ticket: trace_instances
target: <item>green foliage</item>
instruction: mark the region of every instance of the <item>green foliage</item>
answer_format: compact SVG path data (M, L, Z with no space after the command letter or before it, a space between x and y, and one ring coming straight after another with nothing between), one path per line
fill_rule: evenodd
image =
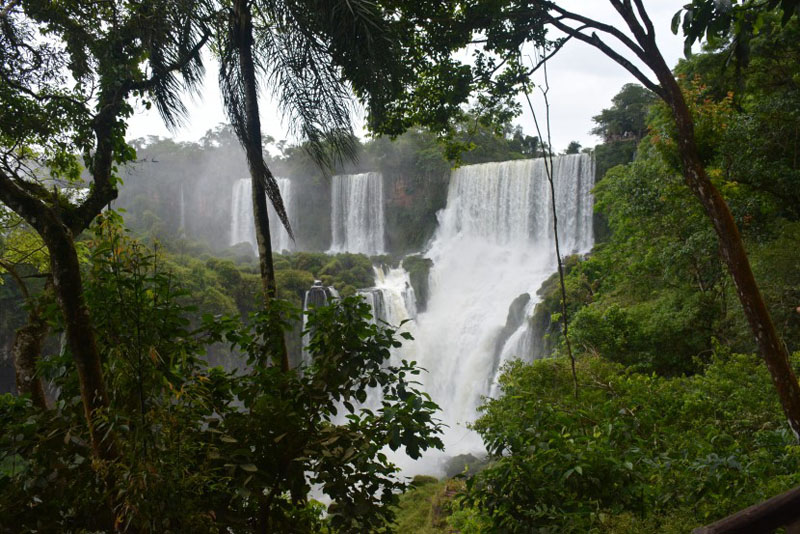
M650 133L640 144L635 162L611 169L596 187L596 208L607 222L611 235L578 270L568 276L568 286L587 287L588 293L575 293L572 330L576 347L643 370L673 375L698 371L698 363L710 355L714 337L738 352L754 349L731 282L724 269L714 232L684 186L677 156L674 127L664 106L656 106L649 118ZM766 23L752 42L751 62L738 81L732 67L725 66L724 53L710 52L685 61L679 69L689 77L682 82L696 126L698 144L708 172L724 196L747 243L752 264L778 328L791 351L800 346L794 287L794 270L786 267L795 260L796 247L789 245L795 233L798 140L795 134L798 93L793 78L799 71L793 59L800 54L797 37L800 25L794 20L783 26ZM736 98L735 89L745 91Z
M459 507L458 494L464 490L465 484L463 480L452 479L444 481L430 480L426 477L416 476L412 482L412 487L400 496L395 527L397 534L443 534L456 531L465 534L478 534L485 531L489 524L474 510Z
M397 492L405 486L381 449L402 449L413 458L429 447L441 447L435 404L415 386L419 370L412 361L389 365L390 351L400 346L394 331L371 323L368 306L359 299L345 299L334 307L316 308L309 318L311 367L282 372L276 361L275 320L284 328L297 319L298 311L279 300L266 312L251 313L248 320L207 314L198 325L186 290L180 287L169 263L119 230L115 213L103 217L88 244L91 250L86 295L97 329L111 403L95 424L118 443L118 458L112 462L92 461L74 361L68 353L47 356L40 367L60 391L53 410L41 411L24 398L0 397L0 509L4 510L0 532L66 531L81 532L105 530L111 523L124 532L251 532L258 523L275 532L357 532L384 528L391 520ZM216 342L231 346L234 372L206 365L202 354ZM196 263L226 285L238 285L244 275L226 262ZM306 501L311 484L319 484L333 501L323 519L323 506ZM115 496L113 515L104 514L110 494ZM372 411L355 407L369 400Z
M626 532L683 531L717 519L799 483L800 452L784 422L779 405L773 395L753 395L753 391L770 391L769 374L755 356L717 354L704 373L688 378L664 378L632 373L597 356L578 361L579 396L573 395L570 365L566 359L547 360L528 365L517 362L508 367L500 381L504 396L488 401L476 426L495 462L467 482L465 504L478 508L491 525L485 532Z
M408 272L410 283L414 291L416 298L417 308L420 313L426 309L429 293L429 274L433 261L420 255L406 256L402 262L402 268Z
M596 126L591 133L602 137L605 143L623 140L633 140L637 142L643 138L647 131L646 119L650 108L656 101L656 96L651 92L643 87L636 84L626 84L621 89L612 99L612 107L603 110L592 119Z
M689 56L692 44L704 38L713 46L730 41L734 50L740 58L745 58L749 42L764 24L764 18L769 16L772 11L780 10L782 23L786 24L796 15L800 14L800 0L770 0L764 3L752 0L738 0L723 2L714 2L707 0L694 0L675 14L672 20L672 31L676 34L681 27L684 35L686 55Z

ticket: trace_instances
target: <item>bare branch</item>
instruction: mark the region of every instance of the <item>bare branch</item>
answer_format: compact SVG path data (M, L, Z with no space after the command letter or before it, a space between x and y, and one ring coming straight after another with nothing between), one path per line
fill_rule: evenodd
M634 53L640 59L645 62L647 58L644 49L630 38L614 26L608 25L582 15L568 11L555 5L551 5L552 9L560 14L562 17L550 17L550 20L561 30L560 24L573 30L570 26L564 24L563 20L573 20L591 28L601 31L618 39L623 45ZM616 0L611 0L613 4Z
M655 44L651 36L649 37L637 18L633 8L630 3L630 0L609 0L612 5L617 11L626 23L637 41L641 46L643 50ZM648 56L641 57L643 61L648 62Z
M20 0L10 0L10 2L4 6L0 12L0 19L6 19L12 9L18 4Z
M655 40L655 32L654 27L652 21L646 11L643 4L642 0L634 0L635 2L638 13L644 24L647 31L647 35L649 36L651 40Z
M554 168L552 148L550 110L548 95L550 89L547 71L547 59L538 61L543 67L545 84L542 90L545 105L546 117L547 146L544 156L545 171L550 187L552 212L553 216L553 230L555 249L561 290L562 320L565 341L571 365L575 398L579 396L579 387L576 369L576 364L568 333L568 320L566 302L566 293L564 277L564 271L560 248L558 233L558 223L553 172ZM528 90L524 88L525 97L532 115L539 139L543 139L538 119L533 107Z
M597 36L594 32L590 36L578 31L566 24L555 19L551 19L551 23L560 30L567 34L596 48L626 69L646 87L652 91L660 97L664 98L664 90L658 85L652 81L629 60L614 50Z
M535 62L530 70L526 72L526 76L530 76L536 72L541 67L546 64L547 60L551 59L573 36L569 35L563 39L547 54L540 58ZM576 31L580 31L588 27L584 25L576 29Z

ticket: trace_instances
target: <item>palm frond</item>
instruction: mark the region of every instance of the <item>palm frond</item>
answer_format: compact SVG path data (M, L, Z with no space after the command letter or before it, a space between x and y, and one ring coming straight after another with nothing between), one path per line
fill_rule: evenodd
M261 24L256 31L257 47L261 56L270 59L263 67L266 83L277 100L292 133L305 141L304 146L316 163L328 172L345 158L355 158L356 146L352 128L353 103L350 89L342 80L341 74L327 52L326 43L313 34L301 30L299 24L288 10L283 9L272 13L269 19L262 17Z
M210 7L202 1L194 0L180 0L143 3L138 7L137 15L140 26L138 30L142 36L142 41L148 56L149 78L152 82L151 89L158 111L169 128L173 129L182 124L187 117L187 110L182 98L185 91L196 94L201 87L205 70L200 55L200 51L209 31L203 19L204 14L208 14Z
M241 29L235 16L231 13L229 18L218 33L220 46L219 56L220 62L219 81L225 109L234 131L244 149L253 175L252 179L261 181L277 215L290 237L294 240L294 236L277 182L263 159L260 147L261 141L259 132L253 136L248 130L248 119L245 101L246 87L241 65L242 46L248 46L247 37L241 34Z

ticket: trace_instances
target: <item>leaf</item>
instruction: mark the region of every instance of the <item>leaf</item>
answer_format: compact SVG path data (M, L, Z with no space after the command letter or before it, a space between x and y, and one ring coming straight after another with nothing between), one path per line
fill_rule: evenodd
M249 463L247 464L240 464L239 467L243 470L247 472L258 472L258 468L253 464Z
M671 29L673 34L677 35L680 26L681 16L681 11L677 11L679 12L676 12L672 19L671 24Z

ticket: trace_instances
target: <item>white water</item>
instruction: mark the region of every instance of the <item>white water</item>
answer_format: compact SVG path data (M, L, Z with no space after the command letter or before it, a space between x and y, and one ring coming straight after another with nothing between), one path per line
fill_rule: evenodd
M373 321L382 322L397 327L404 321L413 320L416 316L416 299L413 288L411 287L408 273L401 267L396 268L374 267L375 279L375 286L358 292L370 305L373 311Z
M371 172L351 175L337 175L332 178L331 205L332 244L330 251L360 253L371 255L381 254L385 251L384 238L383 176L379 173Z
M186 230L185 209L185 204L184 187L182 182L180 188L180 223L179 231L181 235L185 235Z
M465 166L452 172L446 208L438 214L439 227L425 256L433 260L427 310L418 316L412 332L416 340L403 348L404 358L415 360L429 372L421 377L425 389L442 409L441 419L448 426L443 437L447 456L483 451L479 436L465 427L478 417L477 409L484 396L492 395L497 370L503 362L516 356L528 361L541 356L530 354L530 334L527 321L506 341L498 360L495 356L495 346L513 300L524 292L530 294L531 300L525 310L529 317L537 300L536 291L557 268L553 237L550 192L542 159ZM588 252L593 244L591 188L594 182L594 164L590 154L560 156L554 160L554 178L562 255ZM400 458L395 459L408 474L440 471L444 458L438 454L428 454L422 463L409 463Z
M252 200L251 181L248 177L237 181L234 185L232 194L231 215L231 227L229 244L232 246L242 242L247 242L252 246L254 253L258 250L255 234ZM282 224L272 206L271 201L267 199L271 241L273 251L278 252L294 249L294 244ZM276 177L281 196L291 222L294 207L293 203L291 182L288 178Z

